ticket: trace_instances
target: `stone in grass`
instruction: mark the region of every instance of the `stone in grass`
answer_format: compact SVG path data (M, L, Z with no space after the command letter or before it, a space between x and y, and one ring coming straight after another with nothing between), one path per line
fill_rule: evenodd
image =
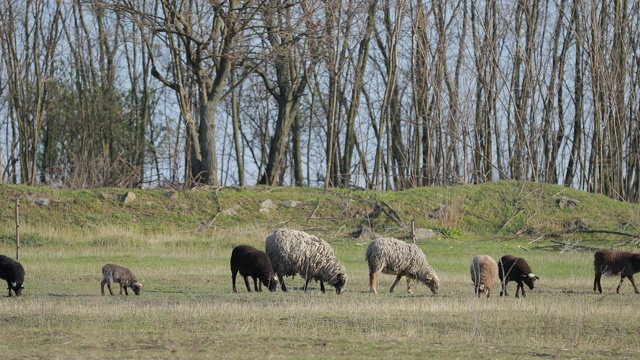
M287 208L295 208L301 203L300 201L292 200L287 200L282 202L282 205Z
M267 200L263 200L260 204L261 209L277 209L277 205L272 201L269 199L265 199Z
M135 201L136 199L136 194L130 191L128 191L123 195L121 196L121 200L124 204L128 204Z

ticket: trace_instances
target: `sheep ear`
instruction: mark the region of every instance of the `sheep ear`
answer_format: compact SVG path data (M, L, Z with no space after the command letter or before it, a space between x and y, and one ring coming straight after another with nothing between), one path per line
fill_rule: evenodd
M11 285L11 286L15 288L17 285L17 283L16 282L12 282Z
M528 274L528 277L538 279L540 278L533 273L529 273L531 274Z

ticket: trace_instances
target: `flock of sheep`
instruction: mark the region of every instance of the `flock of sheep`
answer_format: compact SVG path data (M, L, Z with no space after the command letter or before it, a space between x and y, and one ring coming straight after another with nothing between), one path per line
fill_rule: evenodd
M333 287L337 294L343 294L347 280L346 268L337 259L330 244L318 237L299 230L279 228L267 237L264 252L248 245L239 245L233 249L230 261L233 289L236 293L236 279L238 272L244 279L247 291L252 292L248 277L253 279L255 292L261 292L263 284L271 291L276 291L278 283L286 293L285 277L299 275L305 279L304 291L311 280L319 281L321 292L325 292L325 283ZM391 293L404 275L407 280L407 292L412 294L411 281L417 280L425 284L435 294L439 293L440 281L435 271L428 263L426 256L418 246L393 238L376 238L370 242L365 253L369 269L370 291L377 294L377 277L379 273L397 275L390 289ZM497 261L487 255L478 255L473 260L469 272L474 286L474 295L490 297L493 286L499 277L501 286L500 296L507 296L507 283L514 280L517 284L515 297L525 296L525 285L532 290L539 277L532 272L525 259L506 254ZM618 294L625 277L632 283L636 294L640 294L632 276L640 270L640 253L603 249L595 252L594 259L595 276L593 289L603 293L600 282L602 275L620 276L620 282L616 290ZM102 269L101 294L105 296L104 285L113 296L112 283L120 284L120 295L128 295L128 287L137 295L141 294L142 286L129 269L113 264L105 264ZM9 296L20 296L23 288L25 272L21 263L0 254L0 278L7 281Z
M271 291L275 291L279 282L283 291L287 291L283 277L299 275L305 279L304 288L305 292L310 280L320 281L320 290L325 293L324 282L333 286L338 294L343 293L347 278L345 267L335 258L333 250L329 244L316 236L294 229L280 228L268 236L265 245L265 252L247 245L241 245L232 250L231 265L233 291L236 291L236 278L238 271L243 276L248 292L252 291L247 277L253 277L255 291L261 291L261 284L267 286ZM411 281L415 279L429 287L433 294L437 294L440 286L440 281L435 271L428 263L426 256L418 246L393 238L376 238L367 246L366 255L369 269L370 291L377 294L377 278L379 273L397 275L390 289L391 293L404 275L407 280L407 292L412 294ZM473 259L470 269L470 274L474 287L474 294L478 297L490 297L492 288L499 278L501 286L500 296L508 296L507 284L512 281L517 283L515 297L525 296L525 285L532 291L539 277L533 273L525 259L511 255L504 255L497 262L488 255L478 255ZM610 276L620 276L620 284L616 291L618 292L625 277L629 278L637 294L639 293L633 279L633 274L640 271L640 254L622 251L603 249L596 252L594 258L595 279L594 284L594 291L599 290L601 294L600 278L604 274Z

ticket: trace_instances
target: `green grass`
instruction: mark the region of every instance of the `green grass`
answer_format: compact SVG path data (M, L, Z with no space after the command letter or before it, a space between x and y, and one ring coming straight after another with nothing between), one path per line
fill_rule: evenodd
M620 295L614 295L617 279L603 278L604 295L593 294L592 252L556 251L551 240L596 247L618 247L638 251L640 246L631 236L601 232L573 233L572 225L577 219L593 230L638 234L640 207L557 186L515 182L499 182L473 186L425 188L399 192L375 192L286 188L230 188L183 191L170 198L164 190L135 190L137 201L124 205L119 200L125 189L104 189L75 191L0 185L0 253L15 256L15 198L20 200L21 261L27 272L24 294L21 298L0 296L0 333L4 355L10 358L359 358L580 358L635 358L640 340L637 336L638 298L627 281ZM246 293L241 278L236 293L232 293L229 259L233 247L244 243L263 249L264 238L275 228L284 225L305 230L330 242L349 273L345 294L338 296L331 290L322 295L316 282L306 294L301 291L302 278L286 279L289 293ZM425 285L414 285L414 295L408 295L403 280L392 295L387 291L395 277L380 274L377 295L369 294L368 271L364 257L367 241L347 236L361 225L372 226L377 233L397 237L408 236L408 230L386 214L368 218L376 202L396 211L406 226L414 219L417 226L440 230L447 236L417 241L441 279L441 293L433 297ZM540 278L536 289L524 299L514 299L515 284L510 284L511 298L500 298L497 284L490 299L475 300L468 271L473 256L487 253L495 258L508 253L525 257ZM141 296L100 296L100 268L109 261L129 267L145 285ZM302 201L296 208L279 207L270 213L259 212L260 201L269 199L280 205L285 199ZM554 204L558 195L580 200L579 206L561 209ZM431 216L442 205L451 210L442 217ZM234 216L217 214L219 209L236 209ZM37 205L37 198L48 198L49 205Z
M299 228L312 228L323 232L346 235L365 225L373 228L379 233L399 236L408 234L411 221L415 221L416 226L439 230L449 237L511 237L524 232L533 238L541 236L561 237L574 231L577 219L590 229L640 234L640 207L636 204L622 203L608 198L558 186L526 182L502 181L477 185L420 188L397 192L383 192L339 189L283 188L262 187L185 190L173 194L167 190L134 190L136 201L124 205L119 198L127 191L122 189L62 190L39 187L0 185L0 241L10 239L14 223L16 198L20 201L21 226L65 228L94 230L106 227L115 227L150 233L181 232L206 232L213 229L229 229L239 227L276 227L284 225ZM562 196L580 201L577 206L561 208L556 205L556 200ZM259 211L261 202L269 199L279 207L267 213ZM281 204L287 200L301 201L297 207L287 208ZM376 204L382 204L385 211L372 218ZM47 237L42 233L40 238L33 239L39 244L46 243ZM220 210L234 209L236 215L219 214ZM48 205L38 205L37 199L49 199ZM388 215L393 211L398 215L399 221ZM446 207L447 212L441 213L435 211ZM596 233L601 238L610 236Z
M13 340L4 345L13 357L60 358L251 358L385 358L389 357L488 358L554 357L565 358L634 357L640 342L636 334L640 314L636 311L637 299L629 283L625 284L620 295L613 294L617 280L604 277L605 296L592 293L592 254L587 252L562 253L539 250L524 252L516 240L484 241L461 239L433 239L419 243L443 281L440 295L432 296L425 285L414 285L414 295L408 295L402 281L393 294L387 293L394 276L379 276L379 295L368 293L368 271L364 258L365 246L354 241L332 239L335 251L348 270L347 292L340 296L331 291L322 295L314 282L306 294L301 290L302 280L287 278L289 293L246 293L241 279L238 285L239 293L232 293L228 261L233 246L244 242L260 247L268 229L240 229L236 239L233 231L215 231L207 246L201 246L201 237L151 236L133 242L134 247L123 243L96 245L92 239L77 239L78 246L56 245L22 248L21 260L28 272L23 297L0 297L0 333ZM497 287L492 298L479 300L473 297L468 268L473 255L484 253L497 257L507 252L526 257L540 279L537 289L524 299L499 298ZM114 262L130 267L145 286L140 296L100 296L100 268L106 262ZM3 245L0 252L12 254L13 248ZM515 293L515 284L510 284L511 293ZM131 233L122 233L123 238L131 237Z

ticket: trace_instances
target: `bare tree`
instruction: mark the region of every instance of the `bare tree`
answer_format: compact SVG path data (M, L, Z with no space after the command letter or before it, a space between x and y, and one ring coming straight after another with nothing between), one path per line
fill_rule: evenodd
M223 1L196 1L160 0L160 14L151 13L138 8L132 3L123 1L116 4L118 10L127 12L147 34L146 43L152 63L152 75L162 83L176 92L187 129L188 158L190 169L187 181L214 185L218 184L216 129L216 111L227 90L229 75L242 53L240 40L242 31L248 25L256 11L255 2ZM171 55L162 63L166 49ZM162 44L164 48L158 48L155 44ZM195 93L195 97L191 93L192 88Z
M300 121L299 114L302 97L307 87L310 73L317 63L318 53L313 40L320 32L314 22L311 11L314 7L304 1L288 3L281 3L277 1L268 1L261 11L261 18L263 22L264 31L262 40L267 52L265 67L255 66L257 73L262 79L267 90L273 98L277 106L278 110L275 126L270 142L267 160L264 171L259 180L259 184L280 185L284 175L284 161L287 153L289 136L296 121ZM300 131L293 131L293 137L300 137ZM293 163L300 164L300 160L296 158ZM294 139L294 143L300 143L300 139ZM300 129L300 125L296 125L296 129ZM301 171L293 171L301 175ZM262 63L259 59L256 64Z
M2 4L4 15L0 24L0 41L2 52L2 57L7 75L7 95L9 99L9 116L15 126L19 140L18 160L20 165L20 181L25 184L35 185L37 180L38 152L50 80L53 78L55 49L61 34L60 24L62 16L59 1L52 6L47 5L47 1L40 0L25 2L18 2L6 0Z

